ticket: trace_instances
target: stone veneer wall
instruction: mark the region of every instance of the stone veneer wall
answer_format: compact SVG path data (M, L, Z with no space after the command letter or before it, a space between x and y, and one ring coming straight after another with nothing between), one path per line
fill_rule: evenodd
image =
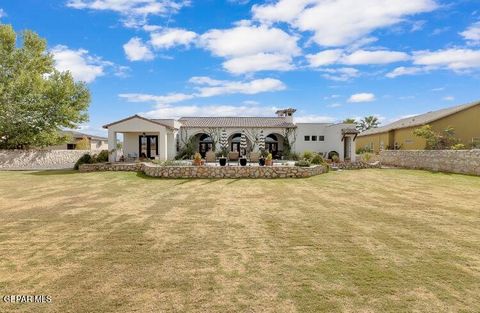
M0 169L21 170L52 169L64 169L73 168L77 160L83 155L87 153L94 154L100 151L78 150L0 150Z
M382 165L387 165L415 169L421 169L444 172L458 173L463 174L480 175L480 150L398 150L394 151L390 150L380 151L380 157Z
M87 164L80 166L80 172L107 171L143 171L147 176L167 178L301 178L314 176L327 172L323 166L315 166L307 168L300 167L286 166L261 167L257 166L248 166L244 167L238 166L228 166L224 167L216 166L160 166L153 164L146 163L128 164L121 164L117 163L113 164L104 163L100 164Z

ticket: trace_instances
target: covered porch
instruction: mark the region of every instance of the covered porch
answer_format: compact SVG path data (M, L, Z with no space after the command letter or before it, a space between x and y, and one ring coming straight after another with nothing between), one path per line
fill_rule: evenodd
M110 124L104 126L108 131L109 162L116 162L120 159L118 155L119 150L118 143L118 138L119 134L123 134L123 145L122 149L124 160L149 159L166 160L175 155L174 129L165 125L136 115L126 119Z

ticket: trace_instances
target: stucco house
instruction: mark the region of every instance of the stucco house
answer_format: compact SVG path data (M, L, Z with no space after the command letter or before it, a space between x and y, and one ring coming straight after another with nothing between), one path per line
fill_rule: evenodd
M61 131L61 135L70 137L69 141L63 144L48 147L48 149L53 150L76 150L77 148L76 146L77 142L85 138L89 141L89 150L96 151L104 150L108 150L108 139L105 137L97 136L69 130L64 130L66 131Z
M376 153L383 149L412 150L423 150L426 146L426 139L417 137L413 134L414 130L424 125L431 125L433 130L440 133L448 127L453 127L456 137L467 147L473 144L480 144L480 101L447 108L411 117L405 118L384 126L368 130L358 135L357 144L357 148L366 148Z
M226 133L228 138L228 150L240 152L240 140L243 132L247 139L247 154L251 151L259 151L258 145L261 132L265 140L265 148L277 159L283 158L288 145L292 151L299 153L306 151L318 152L324 154L336 152L342 160L355 160L355 140L358 133L352 124L316 123L294 123L293 118L296 109L278 110L275 117L183 117L179 119L151 119L136 115L105 125L104 128L108 129L108 143L109 151L113 151L110 155L110 161L114 162L118 160L115 149L119 134L123 134L123 155L127 157L145 157L153 159L166 160L173 160L181 148L189 142L204 156L209 150L219 151L219 138L221 133Z

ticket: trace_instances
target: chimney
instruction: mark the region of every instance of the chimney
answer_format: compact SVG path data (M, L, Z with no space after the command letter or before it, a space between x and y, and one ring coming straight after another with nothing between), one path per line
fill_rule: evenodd
M293 115L296 111L297 110L292 108L288 108L286 109L278 110L276 113L278 117L283 117L287 123L293 123Z

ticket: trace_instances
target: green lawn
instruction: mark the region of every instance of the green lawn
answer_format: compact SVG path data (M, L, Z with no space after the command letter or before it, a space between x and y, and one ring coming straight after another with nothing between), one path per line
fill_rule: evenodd
M275 180L155 180L132 173L20 172L0 172L0 296L12 294L51 295L52 304L0 304L0 312L224 312L480 312L480 177L475 177L403 170L362 170L335 172L307 179Z

